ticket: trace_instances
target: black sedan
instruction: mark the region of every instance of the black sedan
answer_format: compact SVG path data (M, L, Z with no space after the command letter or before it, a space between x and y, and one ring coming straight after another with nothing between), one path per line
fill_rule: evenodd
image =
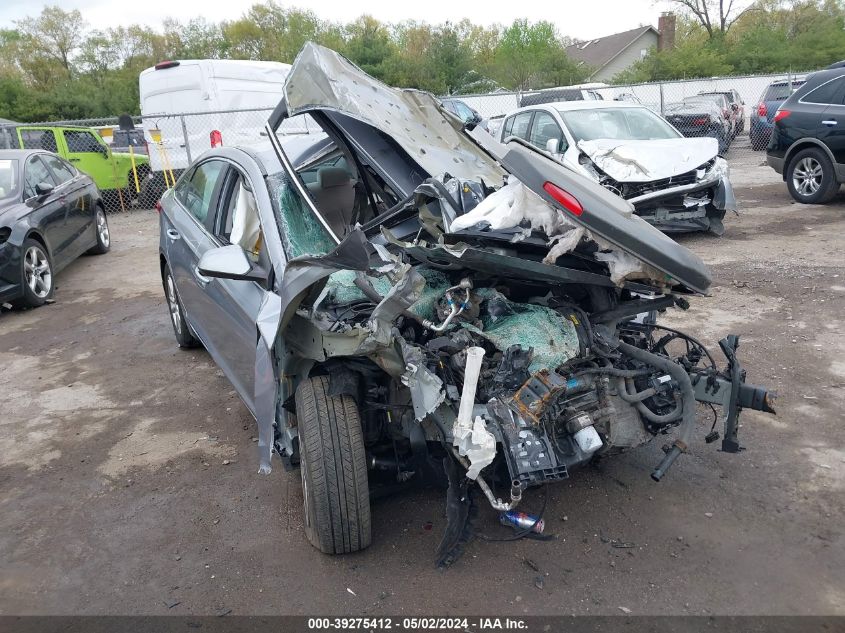
M2 150L0 154L0 303L10 303L15 307L36 307L45 303L53 295L55 274L85 252L105 254L110 248L109 228L100 193L92 180L55 154L37 150Z

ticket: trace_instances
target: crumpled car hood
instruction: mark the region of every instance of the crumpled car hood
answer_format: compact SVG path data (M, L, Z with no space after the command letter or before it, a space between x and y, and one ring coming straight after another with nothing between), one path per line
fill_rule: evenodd
M718 154L718 141L714 138L704 138L687 138L644 140L630 140L600 139L578 142L578 146L599 169L618 182L646 182L663 179L689 172L700 167Z
M371 77L336 52L308 41L299 53L287 78L284 89L288 112L291 116L317 109L337 111L369 124L390 136L424 169L433 177L446 172L458 178L483 179L490 185L499 186L503 180L505 172L462 133L463 122L457 117L447 113L430 93L414 90L397 90Z
M692 252L668 238L658 230L632 214L631 205L592 180L560 166L536 152L526 149L513 149L509 152L479 127L467 134L460 119L446 112L432 95L420 91L395 89L375 79L334 51L309 42L303 48L295 60L286 82L284 108L289 116L315 111L338 112L364 122L389 136L432 178L447 173L458 179L483 180L489 185L500 187L509 172L571 221L584 227L593 235L663 273L663 282L678 282L695 292L706 294L711 280L707 266ZM545 181L550 181L572 193L584 207L584 214L578 217L569 215L544 189ZM712 153L689 169L696 167L716 154L715 140ZM699 139L678 139L687 143Z

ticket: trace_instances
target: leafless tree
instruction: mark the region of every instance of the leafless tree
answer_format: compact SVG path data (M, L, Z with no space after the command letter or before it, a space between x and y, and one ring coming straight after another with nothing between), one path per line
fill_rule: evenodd
M708 33L708 37L712 38L716 35L724 35L737 20L756 7L754 2L744 2L740 0L669 0L670 4L678 6L695 18Z

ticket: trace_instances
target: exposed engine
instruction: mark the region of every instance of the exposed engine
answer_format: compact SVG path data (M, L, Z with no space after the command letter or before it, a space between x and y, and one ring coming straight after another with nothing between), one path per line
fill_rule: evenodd
M416 287L416 301L397 301L395 289L386 280L345 273L331 278L314 309L319 321L332 333L349 336L367 326L392 292L396 317L390 323L398 351L399 385L379 369L395 363L380 352L356 363L340 360L326 366L339 388L361 395L365 442L375 481L381 479L388 489L436 471L443 458L456 460L499 512L516 508L526 488L567 478L573 469L597 457L631 449L678 428L677 435L651 477L659 482L673 461L691 444L697 400L725 405L729 413L725 421L724 450L738 450L735 410L741 405L771 412L771 396L764 390L741 382L732 389L735 341L723 341L729 367L721 371L708 351L693 337L656 325L657 311L672 306L687 308L686 301L673 295L641 299L627 290L508 281L487 275L419 267L404 271L406 287ZM443 546L441 560L449 562L456 557L457 538ZM708 442L720 436L712 429Z

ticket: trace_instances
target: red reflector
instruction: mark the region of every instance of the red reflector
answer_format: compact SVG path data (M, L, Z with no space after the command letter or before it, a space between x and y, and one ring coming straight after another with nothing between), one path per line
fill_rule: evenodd
M693 124L696 125L704 125L708 123L708 118L699 118L693 120Z
M210 143L212 148L221 146L223 145L221 132L218 130L214 130L210 132Z
M583 212L583 208L578 200L568 192L554 184L550 182L546 182L543 186L544 190L567 210L576 216L581 216Z
M179 66L181 62L177 61L162 61L154 66L155 70L160 70Z
M160 201L156 201L154 207L157 212L160 213L162 212L162 207Z
M759 117L766 117L767 115L767 108L766 103L762 102L758 104L757 109L757 113Z
M785 110L778 110L775 114L772 121L776 122L783 119L788 117L791 113L791 111Z

